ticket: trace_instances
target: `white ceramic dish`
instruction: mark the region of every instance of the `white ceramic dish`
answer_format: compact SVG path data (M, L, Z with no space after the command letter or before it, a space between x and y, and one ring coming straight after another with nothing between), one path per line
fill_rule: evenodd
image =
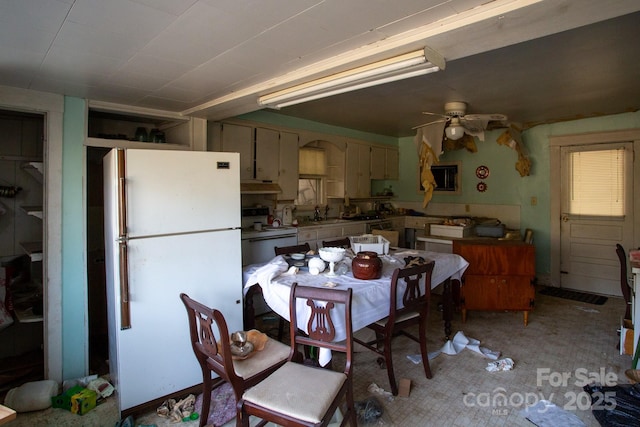
M294 253L290 255L292 259L297 260L303 260L305 258L305 254L301 253Z

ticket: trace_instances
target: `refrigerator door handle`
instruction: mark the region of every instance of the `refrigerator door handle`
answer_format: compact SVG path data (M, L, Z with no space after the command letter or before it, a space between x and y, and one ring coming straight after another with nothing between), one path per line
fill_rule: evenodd
M118 229L119 235L118 239L119 245L120 287L120 306L121 328L122 330L131 328L130 310L129 301L129 287L127 237L126 196L126 184L125 152L122 148L117 151L118 195Z
M120 271L120 318L121 328L122 330L131 328L130 310L129 301L129 285L127 243L126 241L119 241Z

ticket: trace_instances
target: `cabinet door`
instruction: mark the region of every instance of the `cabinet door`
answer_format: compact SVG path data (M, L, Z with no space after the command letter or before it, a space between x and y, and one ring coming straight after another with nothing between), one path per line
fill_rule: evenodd
M396 148L386 148L386 161L385 165L386 169L386 174L385 179L391 180L395 180L399 179L399 150Z
M279 173L278 182L283 192L278 197L279 200L295 200L297 196L298 186L298 164L299 160L298 153L298 135L293 133L281 132L280 135L279 160Z
M531 309L535 296L535 291L530 278L525 276L491 276L469 275L465 277L463 285L461 288L461 297L463 300L463 308L470 310L527 310Z
M279 132L275 130L260 128L256 128L255 161L255 179L262 181L278 182L279 160L280 152L279 148L280 144Z
M346 192L348 196L353 198L370 196L370 146L365 144L350 142L347 144L346 157Z
M226 152L236 152L240 153L240 178L242 181L253 180L254 176L253 159L254 159L253 128L247 126L243 126L231 124L223 124L221 134L221 151Z
M386 148L377 146L372 146L370 151L371 155L370 161L371 165L371 179L380 179L378 180L386 179Z

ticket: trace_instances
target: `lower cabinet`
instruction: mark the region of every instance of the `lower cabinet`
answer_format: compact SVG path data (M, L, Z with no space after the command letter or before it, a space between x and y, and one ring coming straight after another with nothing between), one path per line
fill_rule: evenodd
M525 327L528 323L528 313L534 308L535 290L533 282L535 275L535 246L518 241L480 240L476 241L453 241L453 252L460 255L469 262L469 266L465 272L462 282L460 301L463 322L466 321L467 310L480 310L501 311L506 310L523 311Z

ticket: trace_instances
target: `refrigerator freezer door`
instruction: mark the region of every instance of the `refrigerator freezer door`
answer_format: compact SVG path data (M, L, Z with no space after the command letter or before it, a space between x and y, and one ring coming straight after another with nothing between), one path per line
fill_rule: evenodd
M239 153L196 152L164 150L127 149L126 154L127 229L129 238L145 236L230 228L239 228L241 220L240 210L241 206L239 179Z
M211 307L219 309L225 317L231 331L242 330L242 272L240 252L240 230L227 230L213 232L186 234L130 240L128 246L129 260L131 329L120 330L120 287L108 286L110 361L112 379L117 390L120 412L138 405L202 383L202 373L191 348L187 314L179 295L183 292ZM112 256L107 262L107 284L118 283L118 266Z

